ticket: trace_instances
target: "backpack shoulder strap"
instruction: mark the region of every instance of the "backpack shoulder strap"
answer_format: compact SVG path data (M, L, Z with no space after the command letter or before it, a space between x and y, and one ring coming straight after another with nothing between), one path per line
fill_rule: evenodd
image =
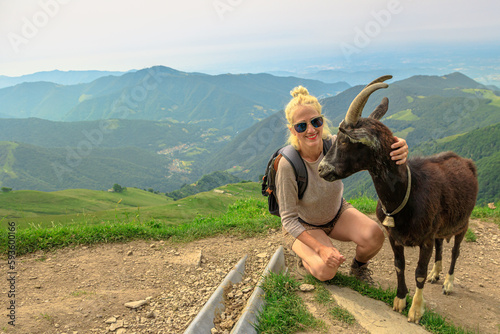
M302 199L308 184L308 176L306 167L304 162L297 150L291 145L287 145L278 150L273 156L269 162L268 167L270 163L274 163L274 169L277 170L280 158L280 156L285 157L292 166L295 172L298 189L298 198ZM323 139L323 154L325 155L331 147L332 143L331 138ZM277 159L273 159L275 157Z
M298 198L301 200L307 187L307 179L308 177L306 167L304 162L297 150L290 145L286 145L281 151L281 154L292 166L295 172L298 188Z

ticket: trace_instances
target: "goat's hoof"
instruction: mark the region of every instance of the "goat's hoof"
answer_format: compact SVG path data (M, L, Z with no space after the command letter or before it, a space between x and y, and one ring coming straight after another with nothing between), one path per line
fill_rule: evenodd
M427 277L427 281L431 283L435 283L439 280L440 274L442 270L442 262L440 261L438 261L434 263L432 270Z
M439 281L439 275L437 276L430 276L430 274L427 278L427 281L432 284L433 284Z
M413 322L418 324L425 311L425 301L423 295L423 289L421 289L417 288L415 293L411 307L408 313L408 322Z
M443 285L442 289L442 293L445 295L450 295L452 292L452 288L448 288L444 286L446 285Z
M452 292L454 285L454 275L447 275L447 276L443 284L442 290L443 292L443 294L448 295Z
M401 313L404 309L406 306L406 298L401 299L397 297L395 297L393 304L393 310Z
M422 300L422 303L413 303L408 313L408 322L413 322L417 324L418 324L425 311L424 303Z

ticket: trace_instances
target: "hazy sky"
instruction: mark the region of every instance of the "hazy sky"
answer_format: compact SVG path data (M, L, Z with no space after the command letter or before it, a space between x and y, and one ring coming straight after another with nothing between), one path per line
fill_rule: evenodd
M442 49L451 46L467 48L469 44L500 46L500 0L312 0L308 1L288 0L187 0L183 1L123 0L0 0L0 75L13 76L48 70L121 70L138 69L156 65L165 65L179 70L211 73L240 72L254 72L272 70L295 70L316 65L323 67L342 68L359 58L371 62L370 54L383 50L401 52L432 46Z

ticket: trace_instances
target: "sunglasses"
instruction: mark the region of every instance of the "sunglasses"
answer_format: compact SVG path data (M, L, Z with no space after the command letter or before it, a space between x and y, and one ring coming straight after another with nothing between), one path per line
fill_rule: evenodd
M310 123L314 128L318 128L322 126L323 124L323 117L321 116L319 116L312 119L308 122L302 122L294 124L293 126L297 133L302 133L306 131L307 129L307 124Z

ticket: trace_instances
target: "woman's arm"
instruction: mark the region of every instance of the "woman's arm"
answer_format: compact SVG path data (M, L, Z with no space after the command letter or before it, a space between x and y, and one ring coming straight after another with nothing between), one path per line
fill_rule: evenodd
M327 246L322 243L315 238L306 231L304 231L296 238L300 241L316 252L321 258L326 265L332 267L339 267L345 260L345 258L336 248Z
M400 165L405 163L408 155L408 146L405 140L397 137L394 137L397 141L390 146L394 150L390 152L391 158L391 159L396 161L396 164Z

